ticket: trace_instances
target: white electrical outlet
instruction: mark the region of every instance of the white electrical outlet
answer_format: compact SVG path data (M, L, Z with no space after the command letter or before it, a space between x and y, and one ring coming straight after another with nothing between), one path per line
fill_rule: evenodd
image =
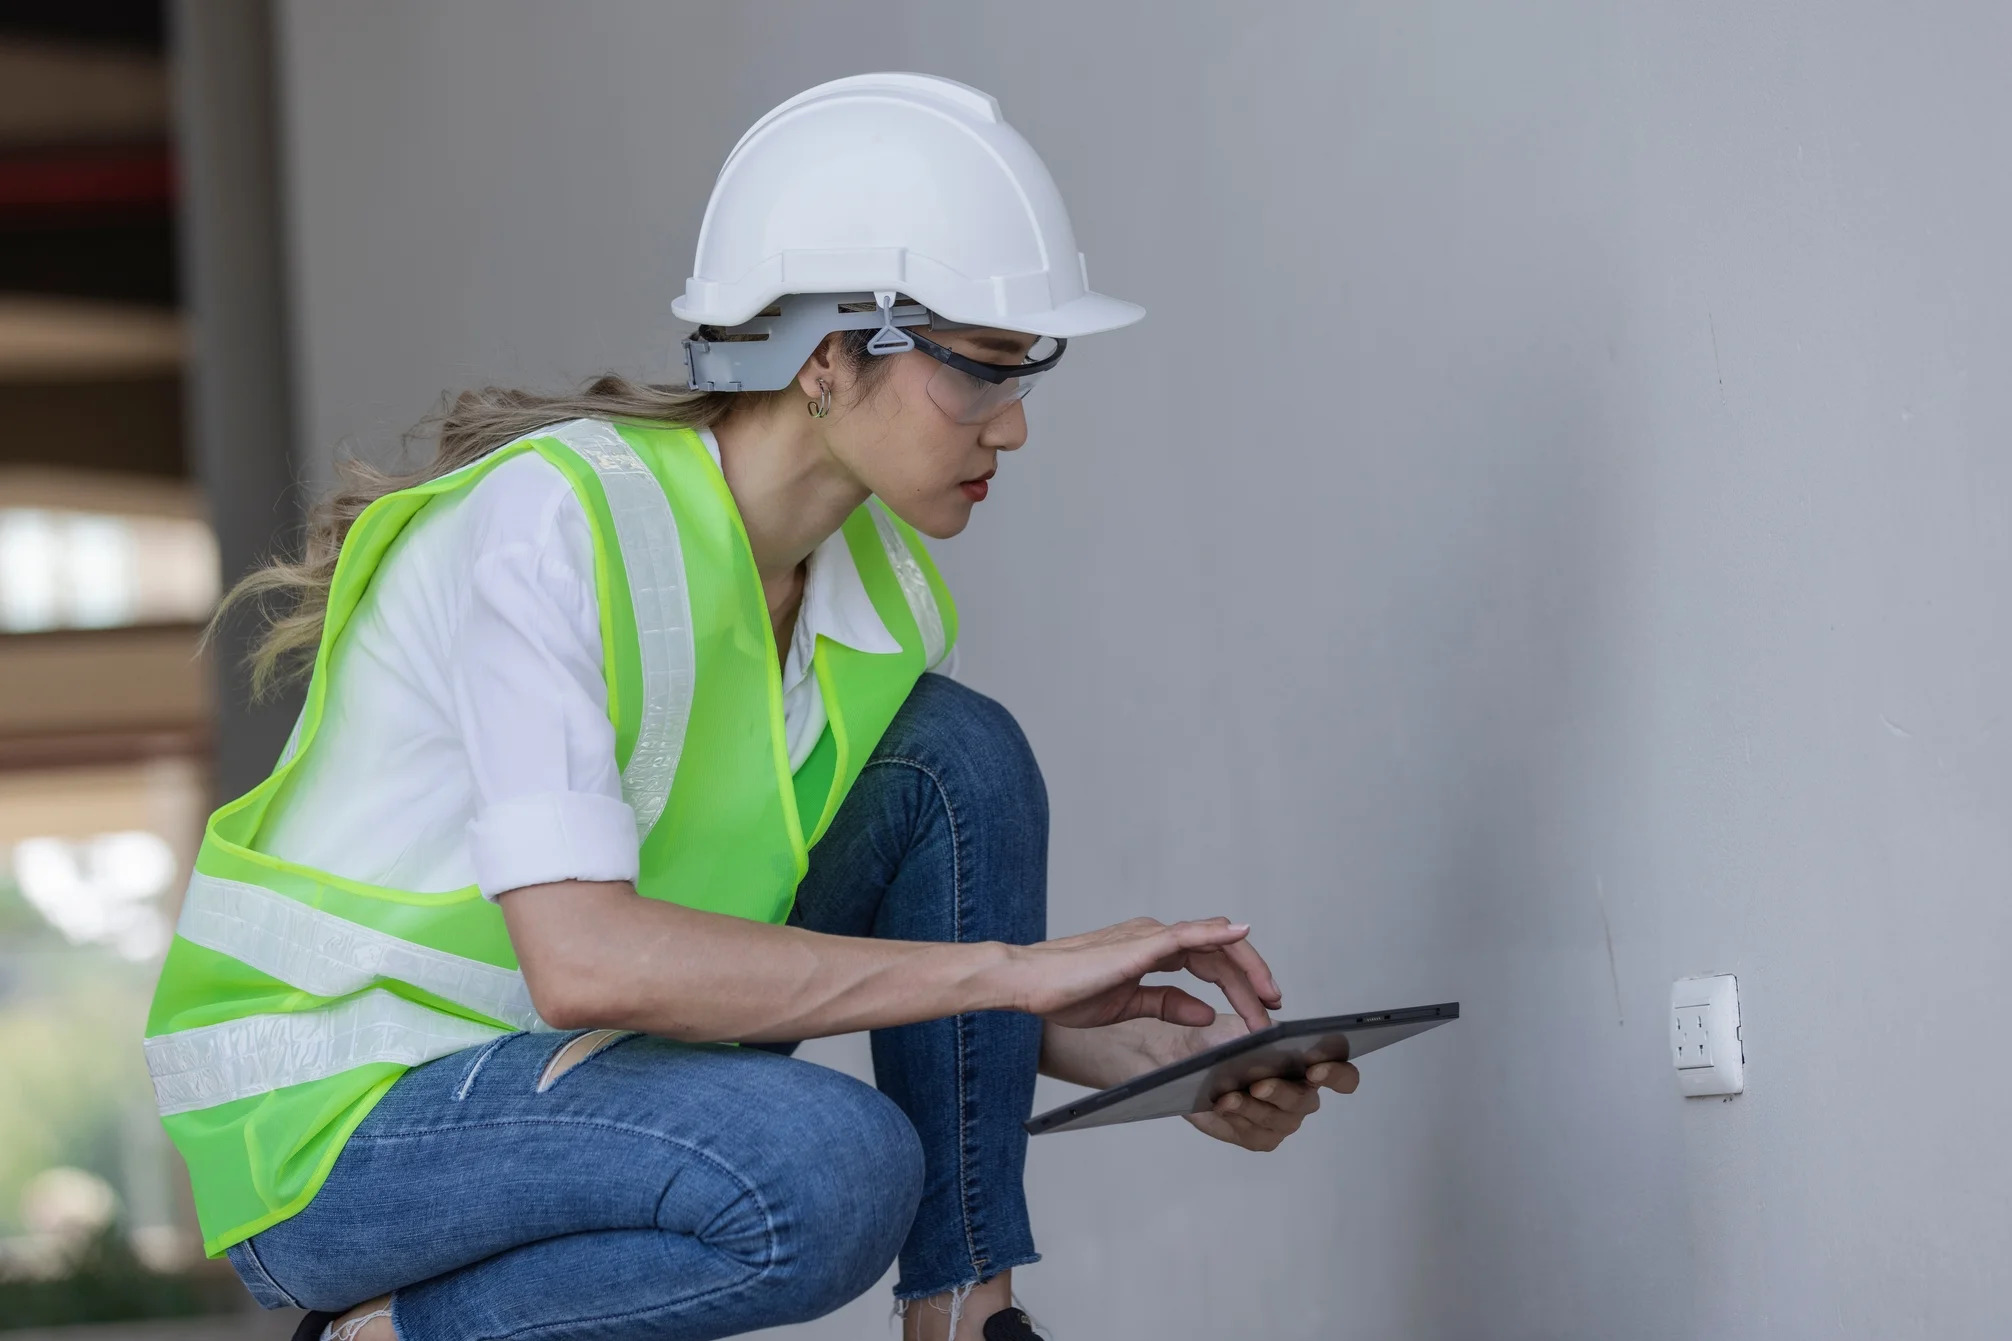
M1736 979L1732 974L1679 979L1672 988L1670 1045L1681 1093L1687 1096L1735 1095L1743 1091L1743 1050Z

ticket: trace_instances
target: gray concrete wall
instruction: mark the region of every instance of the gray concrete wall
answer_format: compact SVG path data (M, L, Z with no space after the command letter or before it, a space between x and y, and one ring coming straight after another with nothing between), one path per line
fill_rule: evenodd
M964 606L968 678L1015 709L1042 755L1056 806L1052 921L1066 931L1140 912L1248 916L1301 1014L1460 998L1460 1025L1365 1062L1365 1086L1274 1157L1245 1156L1170 1123L1037 1140L1030 1175L1046 1264L1023 1275L1024 1294L1064 1335L1421 1338L1985 1337L2003 1331L2012 1101L1993 1018L2012 959L2012 745L2004 687L2012 670L2011 193L2002 160L2012 121L2012 11L1996 4L1600 3L830 5L295 1L282 24L304 453L385 441L448 388L479 378L551 383L604 367L660 372L705 195L722 154L760 111L813 81L870 68L930 69L991 90L1055 170L1100 286L1152 309L1144 326L1082 343L1031 404L1035 436L945 561ZM1680 1100L1664 1037L1671 980L1714 970L1741 976L1750 1089L1732 1102ZM885 1313L877 1297L800 1336L851 1337Z
M290 445L298 434L291 399L287 289L271 0L174 0L171 10L177 163L182 185L177 237L193 352L187 374L188 440L217 535L223 577L230 583L298 538L300 502ZM217 631L211 660L218 690L212 759L214 791L223 800L241 795L265 778L291 730L302 700L296 688L251 705L244 659L258 623L243 609Z

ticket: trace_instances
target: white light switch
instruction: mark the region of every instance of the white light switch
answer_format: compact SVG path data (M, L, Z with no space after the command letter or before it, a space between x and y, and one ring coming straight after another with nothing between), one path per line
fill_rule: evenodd
M1679 979L1672 988L1670 1044L1681 1092L1687 1096L1733 1095L1743 1092L1743 1051L1736 979L1732 974Z

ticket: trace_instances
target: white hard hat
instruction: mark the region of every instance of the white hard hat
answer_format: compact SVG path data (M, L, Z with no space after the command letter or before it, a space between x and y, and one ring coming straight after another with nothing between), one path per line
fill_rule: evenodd
M1066 338L1119 328L1142 317L1143 308L1092 291L1060 193L1038 155L1003 119L995 98L952 80L910 73L876 73L836 80L803 92L766 114L741 138L721 169L706 210L691 278L672 311L682 320L729 329L759 316L784 295L897 293L952 322Z

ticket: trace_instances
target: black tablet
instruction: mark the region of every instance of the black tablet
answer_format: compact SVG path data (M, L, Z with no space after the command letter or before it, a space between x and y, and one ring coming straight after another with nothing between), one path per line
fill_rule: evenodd
M1284 1022L1228 1042L1106 1090L1091 1094L1029 1119L1024 1126L1031 1135L1205 1111L1222 1096L1270 1077L1302 1078L1307 1070L1323 1061L1352 1060L1459 1017L1458 1002L1405 1009Z

